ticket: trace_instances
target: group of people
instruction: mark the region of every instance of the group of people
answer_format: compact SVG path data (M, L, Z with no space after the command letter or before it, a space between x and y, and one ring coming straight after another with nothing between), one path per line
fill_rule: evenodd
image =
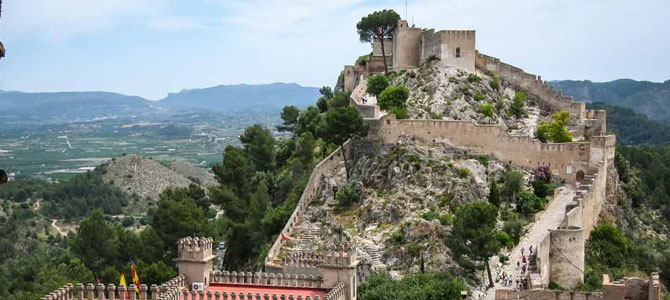
M498 277L498 281L502 280L503 285L508 286L513 286L519 290L523 290L524 288L528 286L528 280L526 274L528 270L528 265L529 261L525 251L525 247L521 247L521 253L520 260L516 261L517 266L516 270L520 270L520 274L515 276L514 276L503 271L501 275ZM533 256L533 246L531 245L528 250L529 250L528 256Z

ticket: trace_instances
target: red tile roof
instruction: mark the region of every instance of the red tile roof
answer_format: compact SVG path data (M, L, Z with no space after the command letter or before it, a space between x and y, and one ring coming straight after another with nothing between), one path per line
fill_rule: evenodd
M313 299L318 295L322 300L326 295L329 289L319 288L298 287L280 286L259 285L253 284L236 284L212 283L207 287L206 291L212 291L213 293L217 291L223 293L224 291L229 293L235 292L236 294L243 293L245 294L252 293L255 298L256 293L260 293L261 295L268 294L271 296L274 294L280 295L282 294L287 295L292 295L296 296L301 295L305 299L308 295Z

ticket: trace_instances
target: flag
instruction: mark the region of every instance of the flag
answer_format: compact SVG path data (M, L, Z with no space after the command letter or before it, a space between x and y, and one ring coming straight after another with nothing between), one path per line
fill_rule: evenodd
M136 267L134 263L133 262L131 268L132 272L133 282L135 285L135 290L136 292L139 296L141 299L140 284L141 286L140 280L138 276L136 271Z
M282 232L281 235L282 240L287 241L287 240L291 240L291 238L287 235Z
M121 275L120 279L119 286L124 285L122 286L126 287L125 294L125 298L128 299L130 298L129 294L129 290L127 289L127 285L125 279L125 275L123 271L121 271Z

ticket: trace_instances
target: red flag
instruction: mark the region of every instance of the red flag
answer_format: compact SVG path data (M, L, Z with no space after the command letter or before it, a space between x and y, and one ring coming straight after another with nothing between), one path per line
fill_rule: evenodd
M287 235L282 232L281 235L282 240L287 241L287 240L291 240L291 238Z
M132 272L133 282L135 285L135 290L136 292L140 297L141 298L140 286L141 284L138 276L136 270L135 264L133 263L131 267Z

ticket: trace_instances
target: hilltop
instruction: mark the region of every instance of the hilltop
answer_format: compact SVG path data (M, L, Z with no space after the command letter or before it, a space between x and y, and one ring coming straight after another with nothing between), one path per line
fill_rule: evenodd
M166 188L179 187L187 187L193 182L183 175L149 158L136 154L131 154L112 160L108 164L101 167L104 181L112 184L120 189L130 195L137 195L142 202L145 199L157 200L160 193Z

